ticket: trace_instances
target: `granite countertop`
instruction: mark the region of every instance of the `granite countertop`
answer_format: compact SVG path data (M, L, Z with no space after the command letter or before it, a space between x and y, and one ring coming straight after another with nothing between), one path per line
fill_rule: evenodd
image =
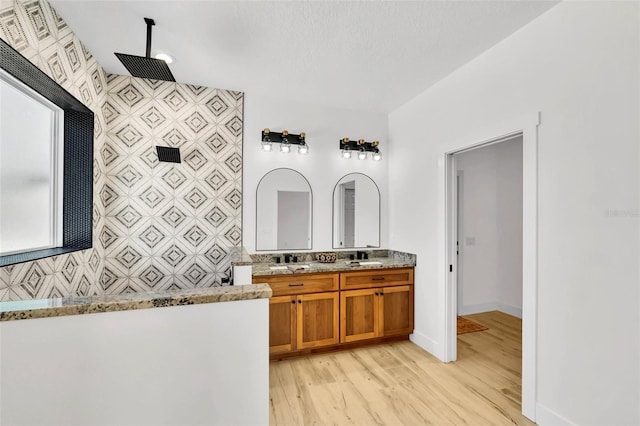
M416 264L415 257L381 257L362 260L360 262L380 262L379 264L369 265L350 266L347 262L358 262L343 259L339 259L334 263L302 262L285 264L265 263L253 263L252 276L268 276L292 274L356 271L367 270L414 267ZM272 266L282 267L286 266L287 269L279 269L271 270ZM302 269L301 265L307 265L310 267Z
M254 262L244 247L236 247L231 250L230 254L232 266L243 266L250 265Z
M222 286L173 291L82 297L44 299L4 302L0 302L0 321L4 321L74 315L165 307L174 306L269 298L272 294L271 288L266 284L255 284L253 285L229 286Z

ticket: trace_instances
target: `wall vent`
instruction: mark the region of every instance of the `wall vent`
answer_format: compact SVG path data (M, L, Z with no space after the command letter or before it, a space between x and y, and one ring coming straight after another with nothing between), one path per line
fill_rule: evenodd
M162 162L181 163L180 151L179 148L168 147L160 146L156 146L159 161Z

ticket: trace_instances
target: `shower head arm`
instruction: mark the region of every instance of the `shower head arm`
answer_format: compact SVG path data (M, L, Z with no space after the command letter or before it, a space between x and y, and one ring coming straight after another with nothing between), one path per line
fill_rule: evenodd
M146 49L146 57L149 58L151 57L151 53L152 33L152 28L155 24L154 20L150 18L144 18L145 23L146 21L147 27Z

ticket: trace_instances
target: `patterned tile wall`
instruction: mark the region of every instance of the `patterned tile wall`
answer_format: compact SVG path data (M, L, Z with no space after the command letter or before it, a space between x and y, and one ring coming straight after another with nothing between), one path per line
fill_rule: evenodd
M105 185L106 173L105 165L100 155L106 136L106 122L102 112L107 96L107 81L103 69L46 1L32 0L28 1L2 0L0 4L0 37L92 110L95 115L94 197L93 216L94 248L64 255L0 268L0 301L80 295L103 294L103 289L98 285L104 264L104 252L99 238L104 222L105 211L97 190Z
M230 274L229 250L241 244L243 93L161 81L140 79L127 76L108 75L108 98L103 110L107 125L107 138L101 153L106 169L106 179L99 193L107 214L101 240L105 250L106 261L102 281L105 291L110 294L129 292L145 292L157 289L185 288L218 285ZM159 163L155 149L156 145L180 148L182 163Z
M0 4L0 37L95 112L94 168L93 249L16 265L0 268L0 301L145 291L175 287L186 288L219 284L230 273L229 252L241 244L242 166L243 93L166 82L152 81L116 75L106 76L103 69L45 0L3 0ZM158 163L154 148L155 144L181 148L182 164Z

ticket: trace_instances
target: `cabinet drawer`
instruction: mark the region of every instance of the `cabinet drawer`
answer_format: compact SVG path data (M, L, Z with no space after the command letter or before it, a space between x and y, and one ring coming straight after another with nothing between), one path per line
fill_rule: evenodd
M334 291L339 289L339 274L298 274L294 275L263 277L254 277L252 280L253 283L265 283L269 284L272 290L273 296L297 294L314 293L326 291Z
M371 288L388 286L405 285L414 283L413 268L407 268L405 269L391 269L371 271L346 272L340 274L340 289L346 289Z

